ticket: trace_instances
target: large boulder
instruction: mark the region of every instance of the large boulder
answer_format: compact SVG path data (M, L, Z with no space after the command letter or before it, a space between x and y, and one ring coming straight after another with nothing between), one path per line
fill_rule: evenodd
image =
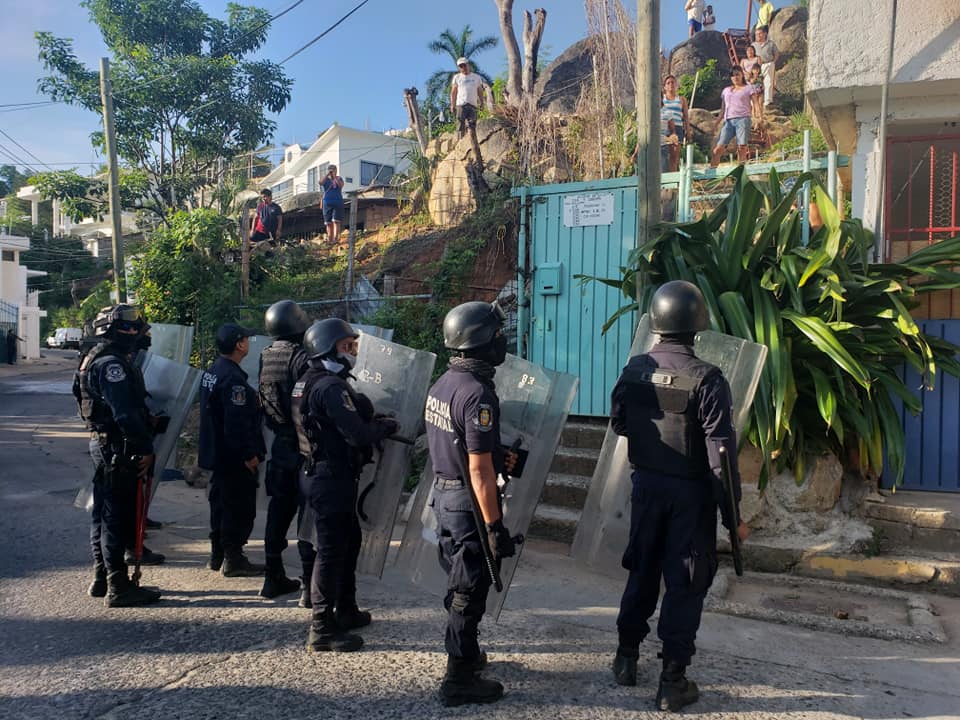
M807 50L807 27L809 12L807 8L791 5L782 8L775 13L771 22L770 31L770 37L777 46L784 61L789 58L806 58Z
M669 65L669 73L679 77L685 74L693 75L711 59L717 60L718 67L724 74L729 70L730 64L723 34L717 31L703 31L696 34L691 38L677 45L670 54Z
M466 168L474 160L469 135L465 134L441 160L434 171L428 207L434 224L445 227L457 224L476 207ZM513 131L502 125L496 119L488 118L477 123L477 135L484 164L484 178L491 187L516 173L516 147L513 140ZM438 147L450 146L448 142L437 142Z

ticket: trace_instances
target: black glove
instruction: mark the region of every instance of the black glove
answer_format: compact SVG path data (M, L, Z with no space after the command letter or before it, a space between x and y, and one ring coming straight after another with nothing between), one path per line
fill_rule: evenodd
M491 553L498 558L508 558L514 556L516 552L516 545L508 530L504 525L501 518L494 522L487 524L487 532Z

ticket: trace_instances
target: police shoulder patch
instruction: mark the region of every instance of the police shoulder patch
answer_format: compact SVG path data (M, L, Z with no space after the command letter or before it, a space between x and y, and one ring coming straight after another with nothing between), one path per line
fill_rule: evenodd
M347 390L343 390L342 393L343 407L349 411L356 412L356 408L350 394Z
M236 385L231 387L231 404L238 406L246 406L246 387L241 385Z
M108 382L120 382L126 379L126 372L122 364L118 363L110 363L105 370L105 377Z
M298 381L294 386L292 392L292 397L299 398L303 396L305 385L305 381Z
M486 403L480 403L478 407L475 423L479 430L486 432L493 428L493 409L491 405Z

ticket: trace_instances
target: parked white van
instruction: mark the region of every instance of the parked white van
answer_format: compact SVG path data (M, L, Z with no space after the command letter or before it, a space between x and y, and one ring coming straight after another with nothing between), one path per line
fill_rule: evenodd
M48 337L46 343L49 348L79 348L80 342L82 338L82 330L79 328L57 328L53 336Z

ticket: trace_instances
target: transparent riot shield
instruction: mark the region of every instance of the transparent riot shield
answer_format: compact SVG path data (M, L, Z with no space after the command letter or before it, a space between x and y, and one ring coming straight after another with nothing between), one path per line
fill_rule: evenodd
M616 577L626 576L626 572L621 566L621 559L628 542L630 521L631 473L627 450L627 438L616 435L608 425L601 451L579 522L570 555L580 564ZM733 402L733 418L739 436L744 429L767 355L766 346L712 331L698 333L695 342L695 352L698 357L719 367L730 385ZM648 317L643 315L631 351L631 357L649 350L656 342L656 334L650 331Z
M171 324L156 323L150 325L151 346L149 352L180 363L189 363L194 333L194 327Z
M394 438L384 441L382 451L375 451L374 462L365 467L359 480L357 511L363 533L363 540L356 570L361 573L381 576L390 544L404 482L408 476L413 445L422 425L425 402L436 358L433 353L416 350L367 334L361 334L357 361L352 373L356 378L353 386L372 401L376 413L393 415L401 427ZM315 543L316 531L312 513L308 507L300 527L300 538Z
M513 534L526 534L542 491L576 392L578 380L572 375L555 372L509 354L504 364L497 368L495 383L501 409L501 443L510 447L519 438L521 448L529 453L522 476L511 480L505 489L504 523ZM415 583L440 595L446 592L446 578L438 563L438 548L436 521L429 502L432 491L432 469L428 463L419 484L396 564ZM523 547L518 545L517 555L502 562L500 572L505 591L491 596L491 611L496 619L501 611Z
M377 326L359 323L351 323L352 327L363 334L370 335L385 340L392 341L394 333L394 328L382 328Z
M198 390L202 374L200 370L183 363L176 362L150 352L145 354L141 367L146 388L149 394L147 405L151 413L155 415L163 414L170 418L169 424L165 432L156 436L154 442L156 477L152 487L151 498L156 493L162 472L172 460L179 435Z

